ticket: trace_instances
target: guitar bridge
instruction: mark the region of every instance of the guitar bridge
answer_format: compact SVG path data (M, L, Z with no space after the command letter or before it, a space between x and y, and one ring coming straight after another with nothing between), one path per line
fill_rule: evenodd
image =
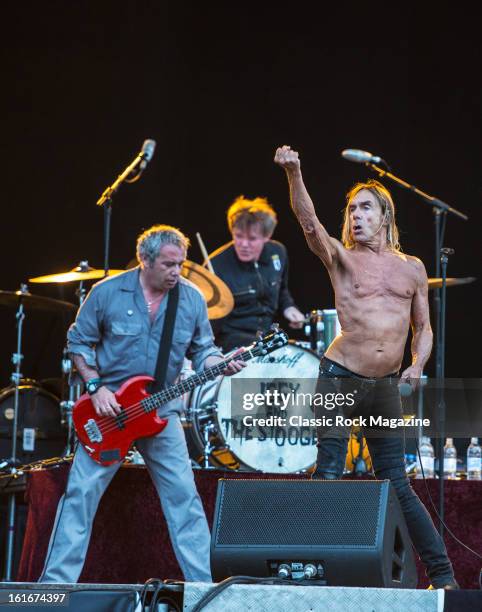
M94 419L89 419L84 426L84 429L91 443L101 443L103 438L97 423Z

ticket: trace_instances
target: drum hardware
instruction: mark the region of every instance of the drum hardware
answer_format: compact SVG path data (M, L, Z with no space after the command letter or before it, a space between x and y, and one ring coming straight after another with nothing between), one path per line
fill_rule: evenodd
M80 397L82 390L81 385L75 381L77 377L74 371L73 363L67 351L67 348L64 348L61 366L63 376L67 378L68 388L68 399L60 401L61 417L61 422L63 426L67 428L67 443L63 453L64 457L74 452L76 438L72 418L73 408L76 402Z
M145 462L143 457L140 452L139 452L135 446L133 446L126 456L125 462L134 465L145 465Z
M316 461L316 437L309 428L291 427L288 434L269 429L267 437L262 440L255 438L246 440L238 435L233 429L231 402L231 378L224 376L195 390L190 398L185 427L185 432L190 456L200 467L256 472L294 473L307 471ZM265 357L254 359L251 365L236 375L235 379L260 379L260 388L263 383L279 380L287 382L295 381L300 384L300 392L315 392L319 366L319 356L309 349L295 343L291 343ZM311 406L296 409L302 416L313 417Z
M73 282L79 283L76 293L79 303L79 307L83 305L87 292L84 282L91 280L99 280L108 276L114 276L124 271L122 270L108 270L107 273L103 270L93 268L89 265L88 260L81 260L79 265L67 272L57 273L31 278L31 282L40 284L51 283L61 284ZM78 381L78 376L76 375L73 363L65 348L64 347L61 369L63 377L67 379L69 392L68 399L64 399L60 402L61 420L62 425L67 428L67 443L63 454L68 455L73 452L75 444L75 433L72 421L72 412L74 404L79 398L82 392L82 385Z
M371 473L372 469L372 463L365 437L363 435L362 429L354 426L351 430L349 439L345 464L345 472L360 476Z
M356 432L356 439L359 447L358 454L354 459L354 471L355 475L359 476L367 473L368 471L366 462L363 456L364 445L366 447L366 442L363 437L361 429Z
M324 328L324 325L322 321L322 311L314 309L307 316L306 314L305 335L309 338L310 344L310 348L317 353L320 354L325 350L322 333Z
M200 467L204 469L216 469L216 467L210 463L210 459L212 452L216 449L215 445L211 444L211 434L216 434L218 433L216 425L210 421L211 419L211 415L207 413L202 413L198 409L194 409L194 412L199 412L197 419L199 423L207 422L203 427L203 439L204 445L202 451L202 456L198 459L199 463L197 465L198 469ZM217 408L217 402L206 407L209 412L212 413L216 412Z
M324 350L325 352L339 333L340 331L340 324L338 318L336 309L322 309L323 330Z
M469 284L475 281L477 279L474 277L450 277L446 279L446 287L459 286L457 285ZM442 288L443 280L442 278L428 278L428 289L438 289Z
M328 309L318 310L314 309L306 317L304 331L310 342L310 348L318 354L323 355L340 331L340 324L337 315L336 309Z
M23 358L22 352L22 341L23 323L25 318L24 305L24 299L29 295L27 284L21 284L19 291L15 292L16 300L18 305L15 317L17 322L17 342L16 351L12 355L12 364L16 367L11 376L11 380L14 386L13 422L12 431L12 448L10 460L10 470L12 475L16 474L17 450L18 416L19 396L19 387L22 376L21 370L21 366ZM15 510L16 502L15 493L9 494L6 542L6 549L5 572L4 581L11 581L14 547L15 519ZM1 292L4 294L11 292Z
M16 351L12 356L12 364L16 367L11 376L11 380L14 385L14 396L12 436L12 450L10 460L11 464L10 469L12 475L16 474L17 450L18 416L19 396L19 387L22 375L20 370L23 358L22 352L22 339L23 323L25 318L24 305L24 299L28 292L28 288L26 284L21 284L20 291L16 292L18 305L17 311L15 316L17 323L17 344ZM9 494L6 542L5 581L10 581L12 569L14 549L15 517L15 512L16 500L15 493Z
M79 265L69 271L36 277L29 279L29 282L40 284L51 283L55 283L60 284L72 282L77 282L81 283L81 288L83 282L89 280L99 280L107 276L113 276L125 271L123 270L109 270L107 274L102 270L93 268L89 265L87 260L82 260Z
M215 424L211 423L204 427L203 436L204 434L204 444L203 469L214 469L214 466L210 465L209 458L211 453L214 448L211 444L210 439L210 433L216 430Z
M27 308L31 310L37 310L61 313L69 312L73 314L77 307L72 303L33 294L30 293L26 284L22 284L20 291L6 291L0 290L0 304L8 306L18 307L21 302L23 308Z

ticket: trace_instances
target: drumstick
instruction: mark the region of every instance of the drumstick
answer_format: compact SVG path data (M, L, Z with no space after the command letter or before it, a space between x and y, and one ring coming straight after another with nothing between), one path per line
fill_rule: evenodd
M209 256L206 249L200 234L201 233L197 232L196 237L198 241L200 249L204 258L203 266L205 263L208 269L211 273L215 274L213 267L209 258Z

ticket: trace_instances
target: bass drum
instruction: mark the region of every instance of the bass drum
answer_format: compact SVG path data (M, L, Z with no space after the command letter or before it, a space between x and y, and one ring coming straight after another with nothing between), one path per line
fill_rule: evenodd
M231 381L236 379L236 384L242 384L241 379L246 379L247 389L252 390L254 385L261 393L267 388L285 393L292 390L298 394L315 394L320 359L312 350L291 343L265 356L255 358L249 362L248 366L234 377L221 377L194 390L186 414L185 430L190 456L195 462L204 467L215 466L238 470L274 473L294 473L308 470L316 462L316 432L314 428L299 424L282 427L275 426L257 427L239 427L240 415L252 415L258 418L270 416L264 405L264 414L257 408L256 413L231 404ZM289 423L290 416L312 418L314 414L309 403L305 406L293 406L276 412Z
M20 381L19 390L17 452L17 459L23 464L61 455L66 446L66 434L61 425L60 404L59 398L42 387L35 381L29 379ZM0 391L0 458L6 458L11 457L15 391L12 385Z

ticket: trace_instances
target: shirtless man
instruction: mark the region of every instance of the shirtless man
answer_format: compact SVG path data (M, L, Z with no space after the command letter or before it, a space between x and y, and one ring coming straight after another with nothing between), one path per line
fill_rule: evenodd
M289 185L292 208L304 232L309 248L321 259L329 274L335 293L335 303L342 331L328 348L320 365L320 382L331 378L353 384L362 391L357 400L359 413L380 414L392 417L402 415L397 376L401 366L410 324L412 328L412 364L400 375L400 381L415 386L430 355L432 344L432 334L429 317L427 276L422 261L400 252L393 201L387 189L376 181L355 185L347 196L341 242L330 236L319 220L302 178L299 155L287 145L276 150L275 162L286 170ZM385 436L380 429L367 440L376 478L391 480L399 499L413 543L425 565L433 587L450 589L458 588L445 547L425 508L411 487L405 471L404 458L404 442L402 436ZM336 479L342 477L348 440L348 435L331 435L319 430L317 466L313 476L320 479Z

